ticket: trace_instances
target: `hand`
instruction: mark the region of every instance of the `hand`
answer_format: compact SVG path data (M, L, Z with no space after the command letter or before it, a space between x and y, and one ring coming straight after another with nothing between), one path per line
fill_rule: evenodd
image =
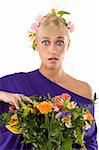
M17 110L18 108L19 110L19 104L20 104L24 107L26 107L26 104L22 102L21 98L25 99L27 101L25 102L33 103L33 101L28 97L23 94L18 94L12 93L1 91L0 92L0 100L4 101L5 102L15 106Z

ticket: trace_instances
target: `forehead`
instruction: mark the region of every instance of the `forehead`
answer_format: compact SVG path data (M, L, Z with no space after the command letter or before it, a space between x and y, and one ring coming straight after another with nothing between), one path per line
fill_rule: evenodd
M45 28L47 29L42 30L41 35L40 33L39 38L65 38L66 37L66 33L65 29L61 28L60 28L54 27L56 28L49 29Z

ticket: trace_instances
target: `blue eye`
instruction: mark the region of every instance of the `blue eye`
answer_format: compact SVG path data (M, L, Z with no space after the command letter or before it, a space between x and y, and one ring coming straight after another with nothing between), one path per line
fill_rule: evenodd
M47 40L43 40L45 41L42 41L42 44L47 46L51 43Z
M60 46L64 44L64 41L63 40L60 40L56 41L56 43L59 47Z

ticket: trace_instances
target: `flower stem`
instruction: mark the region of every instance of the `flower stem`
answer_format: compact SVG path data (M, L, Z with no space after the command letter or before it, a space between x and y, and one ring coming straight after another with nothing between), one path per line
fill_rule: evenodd
M45 123L49 124L48 125L48 148L47 146L48 150L51 150L51 144L50 131L50 126L49 119L48 115L45 115Z

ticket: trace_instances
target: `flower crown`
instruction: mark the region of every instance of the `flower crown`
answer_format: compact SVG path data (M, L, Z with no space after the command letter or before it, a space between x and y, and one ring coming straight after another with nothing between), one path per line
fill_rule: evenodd
M35 20L35 23L32 23L31 27L31 31L28 31L28 38L29 36L31 43L32 41L32 47L35 51L35 43L36 33L40 25L41 20L45 17L41 15L38 15ZM66 21L65 18L63 18L63 15L68 14L66 15L70 15L70 13L66 11L61 10L63 11L58 11L58 12L54 9L52 9L51 12L52 14L57 16L64 19ZM68 27L69 32L73 32L75 27L74 28L74 24L70 21L67 23L66 23L67 29Z

